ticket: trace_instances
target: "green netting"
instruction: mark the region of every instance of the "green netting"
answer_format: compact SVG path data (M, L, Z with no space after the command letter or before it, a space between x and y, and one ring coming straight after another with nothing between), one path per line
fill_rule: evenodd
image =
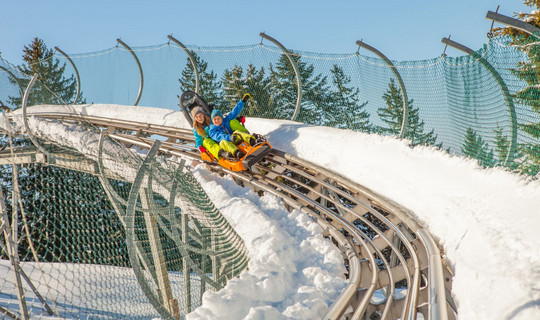
M39 285L38 290L64 314L87 313L104 317L143 317L173 312L176 299L182 314L198 304L202 290L219 287L247 265L245 250L236 235L213 206L191 175L168 166L158 157L151 160L107 138L103 149L87 148L82 156L74 144L41 134L38 140L49 157L46 164L7 163L2 168L2 188L7 206L5 220L17 224L15 241L23 267ZM432 145L458 155L473 157L484 167L499 166L535 177L540 170L540 97L538 72L539 48L534 37L523 40L519 46L509 38L495 37L474 54L454 58L445 56L419 61L392 61L403 80L409 101L408 121L404 132L411 145ZM351 129L376 134L399 135L403 116L403 92L386 62L362 50L348 54L332 54L291 51L301 73L302 101L297 120L305 123ZM195 58L200 77L200 94L227 112L246 91L253 95L245 114L267 118L290 119L294 114L297 98L296 78L288 59L279 48L262 44L231 47L189 47ZM70 55L80 75L81 95L78 102L131 105L137 100L140 89L140 74L133 56L122 46L99 52ZM187 54L174 43L132 49L142 65L144 84L139 105L177 109L179 93L196 88L194 74ZM0 101L13 110L21 105L21 93L30 81L30 75L0 59ZM56 92L52 74L43 73L28 97L32 103L60 104L69 112L74 86L66 92ZM20 181L21 205L12 207L13 173L14 164ZM12 300L16 295L13 277L3 281L2 294ZM55 53L49 59L65 64L64 76L72 79L74 72L64 56ZM84 137L84 141L99 141L99 129L87 124L91 137ZM166 274L173 294L167 296L163 281ZM24 131L15 118L12 131L13 135ZM7 273L13 274L9 261L0 260ZM125 281L117 293L113 278ZM5 242L1 259L7 259L9 244ZM2 147L9 151L8 136L3 136ZM32 145L24 139L14 144ZM75 286L65 279L80 281Z
M538 173L538 130L539 114L533 107L538 99L537 90L532 90L526 99L518 99L517 95L526 88L535 88L535 80L525 81L526 76L516 76L516 70L529 65L531 77L536 77L536 65L533 50L538 50L535 43L519 46L509 45L510 38L498 37L489 39L488 43L474 54L454 58L445 56L419 61L393 61L403 80L410 104L409 120L405 132L412 145L425 144L435 145L456 154L477 158L483 166L504 166L533 176ZM305 123L345 128L374 133L397 135L401 130L402 108L402 92L385 62L363 49L351 54L327 54L291 50L300 69L302 84L302 105L297 120ZM232 107L243 92L250 91L254 98L245 112L249 116L284 119L292 118L297 98L296 80L292 67L281 49L262 42L260 44L230 47L209 47L187 46L195 56L200 76L200 92L207 100L226 110ZM108 103L130 105L136 101L140 88L140 75L135 60L129 51L121 46L98 52L70 55L80 74L82 94L88 103ZM178 97L181 92L195 88L194 73L187 54L173 42L160 45L132 48L141 63L144 82L139 105L168 108L178 110ZM65 57L57 53L51 58L66 63L66 75L74 71ZM516 116L518 129L513 131L512 108ZM512 141L518 146L509 154L508 149ZM11 95L17 92L11 82ZM8 77L7 73L0 72L1 77ZM506 95L503 86L509 90Z

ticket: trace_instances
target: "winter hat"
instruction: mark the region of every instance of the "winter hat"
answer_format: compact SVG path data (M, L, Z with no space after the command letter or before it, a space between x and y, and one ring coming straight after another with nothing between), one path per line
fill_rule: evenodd
M218 116L222 118L223 118L223 114L222 111L218 110L219 109L214 109L211 114L211 119L212 119L217 116Z
M198 106L197 106L191 110L191 114L193 117L193 118L199 113L205 114L204 113L204 111L202 107Z

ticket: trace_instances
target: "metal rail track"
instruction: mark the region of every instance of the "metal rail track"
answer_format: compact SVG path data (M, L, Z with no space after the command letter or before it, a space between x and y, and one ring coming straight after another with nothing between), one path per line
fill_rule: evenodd
M211 169L229 174L239 183L258 192L266 192L279 196L289 209L301 210L313 218L323 227L325 236L329 238L341 249L347 269L348 284L327 312L324 319L416 319L419 312L427 319L454 319L458 316L450 294L452 274L450 269L441 258L441 252L427 230L417 223L407 211L390 200L333 172L276 149L264 161L245 172L233 172L212 164ZM87 123L106 130L110 138L129 146L149 149L155 139L163 140L159 152L163 155L200 160L199 152L194 148L192 130L137 122L66 113L31 113L36 117L68 123Z

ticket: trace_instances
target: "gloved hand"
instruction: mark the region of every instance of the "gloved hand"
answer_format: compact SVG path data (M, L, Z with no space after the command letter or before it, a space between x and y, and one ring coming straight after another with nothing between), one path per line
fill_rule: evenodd
M242 143L242 138L239 134L235 133L234 132L231 136L231 142L232 142L236 145L240 145L238 144Z
M242 100L244 103L248 101L251 97L252 96L248 93L247 93L243 96Z
M242 124L246 123L245 122L245 117L243 116L238 116L236 119Z
M201 146L198 148L201 153L205 153L207 151L204 146Z

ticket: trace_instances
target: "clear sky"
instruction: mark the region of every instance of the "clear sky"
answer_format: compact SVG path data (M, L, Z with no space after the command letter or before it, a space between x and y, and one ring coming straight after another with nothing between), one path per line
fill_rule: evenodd
M24 45L28 45L34 37L42 38L49 49L58 46L68 54L92 52L107 49L117 45L116 39L120 38L132 47L155 45L168 42L167 35L171 34L186 45L213 46L246 45L260 43L259 33L264 32L280 41L286 47L297 50L330 53L346 53L357 52L356 40L361 40L379 50L392 60L421 60L439 56L444 48L440 38L451 35L452 39L474 49L480 48L485 41L492 22L484 18L488 10L494 11L500 3L499 13L511 16L515 12L532 10L520 0L386 0L273 0L265 1L251 0L199 0L195 1L175 0L155 1L129 0L94 0L90 1L70 0L1 0L0 5L2 14L0 20L0 50L3 58L14 64L20 64ZM447 54L453 56L462 55L454 49L448 49Z

